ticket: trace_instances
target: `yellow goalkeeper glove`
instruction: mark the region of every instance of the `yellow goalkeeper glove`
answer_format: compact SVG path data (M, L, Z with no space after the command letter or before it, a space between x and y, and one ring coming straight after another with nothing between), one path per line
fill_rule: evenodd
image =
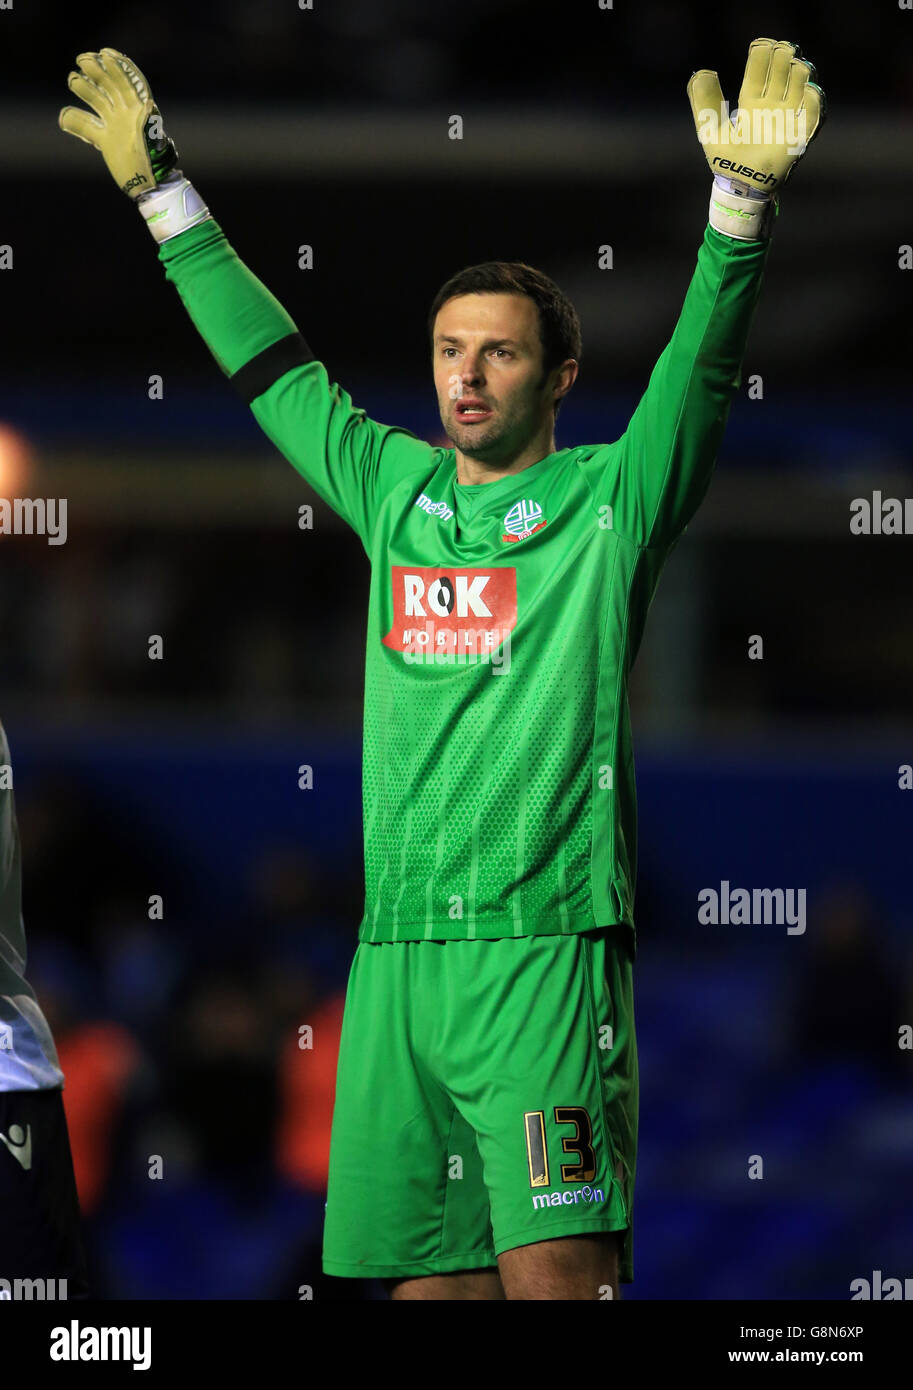
M691 76L687 89L697 132L715 179L710 204L710 223L718 230L739 240L763 239L769 235L778 206L778 194L822 124L826 113L825 94L813 80L815 66L800 56L798 45L760 37L751 43L736 112L730 118L716 71L700 70Z
M177 165L178 155L174 142L164 133L161 115L153 100L149 86L141 71L127 56L108 46L97 52L81 53L76 60L79 70L69 73L68 86L90 109L68 106L60 111L58 122L60 129L88 143L102 154L108 169L120 189L136 203L157 241L164 241L211 215Z

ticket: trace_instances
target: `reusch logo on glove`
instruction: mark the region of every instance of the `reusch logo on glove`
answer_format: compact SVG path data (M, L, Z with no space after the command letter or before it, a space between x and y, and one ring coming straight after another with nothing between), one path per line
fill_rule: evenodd
M756 181L765 184L776 184L779 180L772 174L766 175L762 172L717 156L712 159L711 164L718 165L721 170L726 170L731 174Z
M122 187L122 191L127 193L132 189L141 185L150 182L143 174L138 172L134 177L127 181Z

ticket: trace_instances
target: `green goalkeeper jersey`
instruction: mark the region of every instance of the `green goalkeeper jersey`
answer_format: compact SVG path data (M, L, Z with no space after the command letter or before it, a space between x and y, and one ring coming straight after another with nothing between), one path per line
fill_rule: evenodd
M212 218L161 245L159 256L206 343L268 436L322 498L356 531L371 562L364 711L363 800L366 894L359 939L368 942L486 938L579 932L620 922L634 931L633 905L636 874L636 797L627 685L662 565L706 492L739 373L770 243L737 241L707 227L677 325L622 438L612 443L564 448L505 478L476 486L457 482L454 450L430 445L405 429L372 421L329 376L283 308L240 260Z

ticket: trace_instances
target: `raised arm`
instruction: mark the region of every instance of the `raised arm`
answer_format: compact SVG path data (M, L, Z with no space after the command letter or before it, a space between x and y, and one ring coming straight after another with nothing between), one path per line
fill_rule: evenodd
M759 39L751 44L737 112L729 118L716 73L703 70L693 75L687 87L696 129L714 176L707 227L677 325L621 440L594 452L585 465L596 502L611 505L614 530L640 545L669 546L689 522L707 490L734 394L739 385L745 347L763 277L780 191L820 126L825 110L823 93L810 79L815 70L790 43Z
M349 394L330 379L287 312L237 255L212 217L163 243L158 253L168 279L174 283L189 314L220 366L265 433L324 500L357 532L368 552L377 514L384 497L397 482L413 474L419 479L431 472L434 449L404 428L380 424L355 407Z
M740 383L741 364L767 258L768 242L736 242L708 226L676 327L621 440L613 448L612 504L615 530L641 545L667 545L673 541L689 522L707 491L735 391Z
M266 434L326 502L356 530L367 550L380 503L393 485L413 473L419 479L432 468L434 449L407 430L373 422L327 374L283 307L238 257L202 199L177 166L177 148L165 134L145 78L132 61L114 49L78 55L79 72L70 73L69 86L92 110L69 107L60 112L59 127L98 148L118 186L135 202L159 247L159 258L194 323L224 373L228 376Z

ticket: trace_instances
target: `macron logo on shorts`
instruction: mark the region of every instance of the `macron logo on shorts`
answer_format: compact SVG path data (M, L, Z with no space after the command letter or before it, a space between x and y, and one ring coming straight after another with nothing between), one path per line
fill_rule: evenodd
M534 1209L542 1209L549 1206L576 1205L579 1201L585 1204L600 1203L605 1201L604 1189L587 1186L570 1190L560 1190L547 1193L532 1194L532 1204Z
M8 1136L0 1132L0 1139L25 1172L31 1169L32 1155L31 1130L29 1125L24 1133L19 1125L11 1125Z

